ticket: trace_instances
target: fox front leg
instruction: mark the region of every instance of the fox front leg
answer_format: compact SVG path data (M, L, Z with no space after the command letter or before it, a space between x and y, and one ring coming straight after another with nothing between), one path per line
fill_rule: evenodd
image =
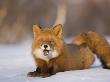
M39 67L37 67L35 71L31 72L28 73L27 76L32 77L34 77L39 76L41 71Z
M27 75L27 76L32 77L44 77L42 78L48 77L52 74L48 73L49 72L43 69L40 69L39 67L35 70L37 71L29 72Z

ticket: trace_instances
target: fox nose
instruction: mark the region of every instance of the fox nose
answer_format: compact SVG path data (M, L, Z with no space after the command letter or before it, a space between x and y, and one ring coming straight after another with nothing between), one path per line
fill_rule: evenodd
M49 45L44 45L44 48L47 48L48 46Z

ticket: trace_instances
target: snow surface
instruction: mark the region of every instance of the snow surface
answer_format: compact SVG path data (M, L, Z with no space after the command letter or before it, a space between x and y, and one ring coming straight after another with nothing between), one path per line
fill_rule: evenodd
M37 77L27 77L27 73L31 71L35 70L36 67L35 66L33 59L31 55L31 42L33 41L29 40L26 40L18 44L12 45L13 44L3 45L1 43L0 48L0 82L110 82L110 70L105 69L101 68L101 65L98 59L97 60L94 64L95 65L92 65L90 69L81 70L77 70L61 72L57 73L57 74L50 77L45 78ZM68 39L67 41L69 42ZM110 39L109 40L110 42Z

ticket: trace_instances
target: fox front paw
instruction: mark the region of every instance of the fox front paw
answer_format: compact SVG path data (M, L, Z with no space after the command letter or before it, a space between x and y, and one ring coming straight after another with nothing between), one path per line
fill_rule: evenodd
M51 76L51 74L47 73L41 73L40 76L41 77L43 78Z
M51 76L51 74L47 73L37 73L35 70L34 72L30 72L26 75L29 77L42 77L43 78Z
M26 75L29 77L36 77L40 75L40 74L35 71L34 72L30 72Z

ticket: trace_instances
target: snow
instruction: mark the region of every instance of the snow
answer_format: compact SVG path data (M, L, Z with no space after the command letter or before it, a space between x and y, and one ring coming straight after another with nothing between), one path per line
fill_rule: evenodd
M90 69L80 70L76 70L70 71L60 72L50 77L45 78L37 77L27 77L27 73L31 71L35 70L36 67L35 66L33 59L31 55L31 45L32 41L29 39L27 40L26 40L18 44L10 44L6 45L0 44L0 82L110 82L110 70L104 69L102 68L99 60L97 59L95 63L92 65ZM108 40L110 41L110 37Z

